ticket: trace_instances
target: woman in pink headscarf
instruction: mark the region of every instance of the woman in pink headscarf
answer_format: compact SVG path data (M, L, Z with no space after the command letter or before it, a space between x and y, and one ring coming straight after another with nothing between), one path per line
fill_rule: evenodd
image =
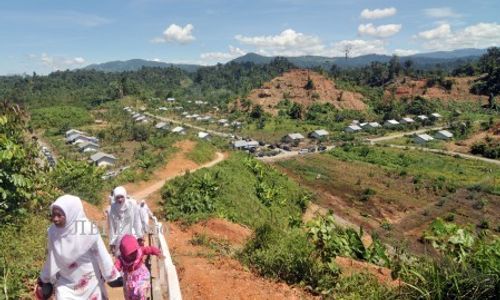
M53 224L48 228L48 255L41 273L35 293L38 300L48 298L52 292L46 293L46 287L49 283L53 285L56 299L88 299L95 300L108 299L104 285L105 281L113 281L119 277L119 273L114 266L112 259L107 250L96 226L88 220L84 212L82 202L77 196L65 195L60 197L51 205L52 219Z
M143 261L145 256L149 255L153 255L162 257L160 249L153 246L150 247L140 246L135 237L127 234L122 237L120 244L120 254L115 262L115 267L119 270L123 272L124 284L124 294L126 300L144 300L149 297L150 285L150 273Z

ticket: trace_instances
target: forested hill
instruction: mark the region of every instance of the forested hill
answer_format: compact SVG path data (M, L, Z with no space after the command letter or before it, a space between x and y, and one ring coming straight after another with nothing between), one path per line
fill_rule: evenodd
M95 64L89 65L83 68L85 70L92 70L108 72L114 72L135 71L139 70L144 67L160 67L165 68L172 67L176 67L184 71L190 72L194 72L200 68L200 65L188 64L175 64L163 62L156 61L152 61L140 59L130 59L132 60L120 61L112 61L99 64Z
M295 67L285 59L278 58L265 65L258 65L251 63L232 63L207 67L201 67L194 73L187 72L176 67L144 67L136 71L127 71L114 73L91 70L58 71L45 76L40 76L36 74L21 76L0 76L0 99L4 99L34 107L68 104L90 107L111 99L116 99L131 95L146 99L154 97L160 98L177 97L203 98L214 104L225 103L231 99L244 94L288 70Z
M400 57L401 61L411 60L416 67L423 69L433 69L438 63L441 68L445 68L449 70L465 63L477 60L482 55L487 52L485 49L460 49L452 51L443 51L417 54L409 56L404 56ZM340 57L306 56L290 57L286 57L290 62L299 67L304 68L309 68L320 67L324 69L329 69L334 65L341 68L353 68L366 66L374 62L385 63L390 62L391 56L385 55L370 54L350 58ZM275 57L268 57L253 53L249 53L233 60L233 62L250 62L258 64L263 64L268 63Z

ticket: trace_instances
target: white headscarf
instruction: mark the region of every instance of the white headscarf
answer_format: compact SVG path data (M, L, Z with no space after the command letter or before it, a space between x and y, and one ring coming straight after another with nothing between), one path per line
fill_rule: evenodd
M52 256L51 262L57 266L51 266L51 270L55 270L68 267L91 248L99 238L99 233L98 228L91 223L87 218L84 212L82 203L79 197L71 195L63 195L56 200L50 207L51 211L55 206L64 212L66 220L65 226L61 228L52 224L48 230L49 245Z
M127 198L127 192L125 188L121 186L117 186L113 191L113 197L112 210L113 210L121 216L124 212L128 210L129 206L129 202ZM116 199L118 196L122 196L126 199L121 203L117 202Z

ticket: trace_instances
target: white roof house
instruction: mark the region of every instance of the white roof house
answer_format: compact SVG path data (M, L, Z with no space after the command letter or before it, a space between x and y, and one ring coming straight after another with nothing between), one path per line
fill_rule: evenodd
M391 127L396 126L400 124L399 122L393 119L389 120L387 120L384 124L385 127Z
M72 143L76 145L79 144L87 142L98 143L98 138L94 137L91 137L83 135L79 135L77 138L72 141Z
M141 115L142 116L140 116L136 118L135 119L136 122L142 122L147 121L147 118L146 117Z
M168 129L169 126L168 125L166 122L160 122L156 124L155 127L157 129Z
M86 153L87 152L94 152L98 151L99 147L100 146L96 143L90 142L83 142L78 145L79 151L82 152Z
M318 129L320 130L316 130L310 133L310 137L316 139L320 139L325 137L329 135L329 132L323 129Z
M143 116L139 113L134 113L133 115L132 113L132 118L135 119L141 116Z
M223 125L228 123L228 120L226 119L221 119L217 121L219 125Z
M198 134L198 138L203 139L208 139L210 138L210 134L206 132L199 132Z
M158 110L165 111L167 111L169 109L165 107L159 107Z
M169 102L175 102L176 99L172 97L170 97L166 99L168 103Z
M255 148L259 146L259 143L256 141L250 140L252 141L238 140L231 143L233 144L233 148L238 149L248 149Z
M454 134L446 130L441 130L437 132L435 132L437 133L433 136L437 139L445 140L452 139Z
M242 123L239 121L232 121L231 124L232 126L237 127L241 127Z
M407 117L405 117L401 119L400 122L402 124L410 124L415 122L415 120L412 120L414 119Z
M179 126L172 129L173 134L174 133L183 134L185 134L185 128Z
M363 129L359 126L354 124L352 124L348 126L343 130L346 132L350 133L360 131Z
M71 135L78 134L86 134L83 132L75 129L71 129L65 132L65 137L67 138L71 136Z
M189 112L182 112L181 114L182 116L186 116L189 115Z
M367 122L369 123L365 123L361 124L361 127L364 129L369 129L367 130L372 129L379 128L382 126L377 122Z
M304 136L302 134L298 133L290 133L283 137L283 140L286 142L294 142L299 141L304 139Z
M437 119L443 118L441 117L443 116L438 113L432 113L431 116L432 117L430 118Z
M418 115L417 118L419 121L425 121L429 119L426 115Z
M433 140L435 139L429 135L425 134L419 134L414 137L414 142L418 144L423 144Z
M90 157L91 161L97 165L98 166L104 166L102 167L108 166L113 166L117 158L112 155L101 152L97 152Z

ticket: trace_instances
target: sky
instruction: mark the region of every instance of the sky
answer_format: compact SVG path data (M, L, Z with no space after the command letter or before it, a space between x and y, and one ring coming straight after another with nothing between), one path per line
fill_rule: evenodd
M230 60L250 52L271 56L277 55L288 56L306 55L343 56L347 48L351 57L366 54L396 54L401 56L427 52L465 48L485 48L500 45L500 0L397 0L165 0L17 0L0 2L0 75L30 73L46 74L53 71L78 68L94 63L137 58L176 63L187 63L209 65Z

